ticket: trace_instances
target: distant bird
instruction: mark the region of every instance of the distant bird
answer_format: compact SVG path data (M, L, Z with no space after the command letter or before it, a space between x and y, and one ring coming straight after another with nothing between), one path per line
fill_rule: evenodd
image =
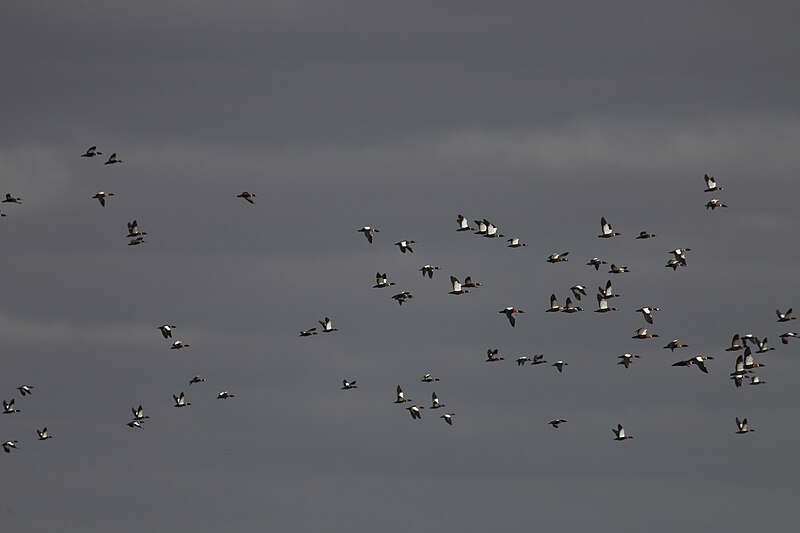
M764 364L759 363L755 362L751 349L747 347L742 357L742 368L749 371L753 369L758 368L765 366ZM737 364L738 362L738 357L737 359ZM738 368L738 363L737 365L737 370Z
M441 380L438 378L433 377L431 373L426 373L421 379L422 382L428 382L426 383L433 382L437 382Z
M186 398L184 392L181 392L179 396L177 396L173 395L173 396L175 403L174 407L183 407L191 405L191 403L186 401Z
M560 373L563 372L563 367L568 365L570 364L566 362L561 360L559 360L554 363L550 366L555 366Z
M412 417L412 419L421 419L421 411L425 407L416 405L412 405L412 406L406 408L410 413Z
M698 367L703 373L709 373L704 361L714 359L710 356L699 355L692 358L674 363L672 366L677 367L686 367L694 365Z
M98 155L102 155L102 152L97 151L97 147L96 146L92 146L87 149L85 153L80 156L83 157L90 157L88 158L94 157Z
M770 347L768 343L768 339L766 337L762 340L756 340L757 346L758 346L758 350L756 350L756 353L766 353L766 352L774 350L774 348Z
M788 322L788 321L796 319L796 317L792 316L793 310L794 309L790 308L784 313L781 313L780 310L776 310L776 313L778 317L778 322Z
M601 295L597 294L598 309L594 310L596 312L604 313L618 310L614 307L609 307L608 300Z
M162 334L165 339L173 337L172 336L172 329L176 328L176 326L174 325L164 324L156 328L160 330Z
M440 418L444 419L446 423L452 426L453 422L452 421L452 417L456 414L454 413L447 413L445 414L440 416Z
M543 354L533 355L532 365L535 365L547 363L548 362L544 360L544 356Z
M639 339L647 339L657 337L659 336L647 330L647 328L642 327L637 330L635 334L632 338Z
M675 349L680 349L688 347L689 346L680 342L676 339L672 339L667 345L662 348L665 349L670 349L673 353Z
M740 388L742 386L742 382L744 377L744 375L740 374L733 374L735 375L731 375L729 379L733 380L736 388Z
M439 400L437 395L435 391L433 392L432 393L432 404L431 409L437 409L443 407L445 407L445 404L442 404Z
M784 344L788 344L789 339L792 338L796 338L798 337L798 333L794 332L788 332L781 335L780 336L781 342Z
M563 312L571 314L574 313L582 311L582 307L576 306L572 302L570 297L566 297L565 305L563 309Z
M190 385L199 383L203 382L207 381L206 380L198 375L195 375L189 382Z
M461 284L458 279L453 276L450 276L450 280L452 285L453 290L448 293L451 294L456 294L456 295L460 294L469 293L470 291L463 289Z
M323 329L322 332L327 333L331 332L338 331L338 329L333 327L331 319L329 317L325 317L323 321L317 321L322 325Z
M340 388L343 390L349 390L355 388L357 388L356 381L349 381L346 379L343 380L343 386Z
M146 242L144 238L145 237L140 236L133 239L127 244L130 246L134 246L142 244Z
M516 319L516 315L519 313L524 313L524 311L515 307L510 306L498 312L506 315L512 327L515 327Z
M463 287L470 288L476 288L482 286L482 284L481 283L477 283L472 281L471 276L467 276L464 280Z
M116 153L112 153L108 160L103 164L108 165L120 163L124 163L123 162L122 160L117 158L117 154Z
M718 187L715 178L705 174L704 177L706 184L706 189L703 191L706 192L722 191L725 190L721 187Z
M373 288L385 288L396 284L393 282L388 282L387 274L376 273L376 285L373 286Z
M0 213L0 217L5 217L8 216L4 213Z
M434 271L436 270L440 270L441 269L437 266L427 264L420 268L420 270L422 273L423 279L426 275L427 276L431 279L433 278Z
M742 377L748 373L749 371L745 368L743 355L739 354L737 357L735 364L735 370L729 375L732 377Z
M19 442L16 440L7 440L9 441L5 441L2 445L3 448L6 453L10 453L11 448L15 449L17 448L16 444Z
M407 402L412 400L409 398L405 398L404 393L399 385L398 384L396 391L396 399L394 403L402 403Z
M187 344L186 344L179 340L174 341L169 349L178 349L187 348L191 346Z
M599 287L598 288L600 295L607 299L615 298L616 297L620 297L620 295L614 293L612 283L609 279L606 284L605 288Z
M677 248L667 253L673 254L674 258L680 262L682 266L686 266L686 252L691 251L691 248Z
M315 327L310 328L310 329L303 331L300 332L299 336L304 337L312 336L317 334L316 330L317 328Z
M657 235L650 233L646 231L640 231L639 235L635 238L638 239L648 239L656 237Z
M488 225L488 221L484 220L476 220L474 221L475 223L478 227L476 231L473 233L480 235L484 235L487 233Z
M394 244L399 247L399 248L402 253L406 253L406 251L413 253L414 252L411 246L411 245L416 243L416 241L412 240L402 240Z
M137 409L136 407L131 408L133 415L133 419L139 421L141 421L150 417L144 414L142 405L139 405Z
M754 429L749 428L747 418L740 420L736 416L736 422L738 430L736 433L738 434L742 434L755 431Z
M615 236L621 235L621 234L613 231L611 226L604 217L601 217L601 234L597 236L600 238L611 238Z
M41 430L37 429L38 439L39 440L47 440L53 438L51 435L49 435L47 427L45 427Z
M710 201L705 205L706 209L710 208L713 212L716 208L720 207L725 208L729 207L727 205L722 203L720 200L715 198Z
M612 428L612 432L616 435L614 440L620 441L629 439L633 439L633 436L626 435L625 430L621 424L618 424L617 428Z
M126 425L132 428L137 428L142 429L142 426L140 421L136 420L129 421Z
M581 300L581 296L587 296L586 288L582 285L578 284L573 286L570 289L574 297L579 301Z
M379 232L380 232L380 230L376 228L370 226L366 226L356 231L362 232L370 244L372 244L373 240L373 234Z
M594 268L599 271L599 267L604 264L607 264L607 262L603 260L596 257L593 257L587 264L587 266L592 266L596 267Z
M147 234L146 232L142 232L139 230L137 220L132 221L127 223L128 233L127 237L131 238L135 237L139 237Z
M495 362L503 360L505 358L498 356L499 349L488 349L487 352L487 358L485 362Z
M17 388L17 389L23 397L27 395L31 395L32 393L31 389L35 387L31 385L23 385L18 387Z
M568 252L564 252L560 253L553 253L548 257L546 261L550 263L557 263L569 261L566 256L570 253Z
M245 191L238 195L237 194L237 198L242 198L248 202L252 204L254 204L254 203L253 199L257 197L257 195L253 193L247 192L249 191Z
M523 366L528 362L532 362L532 359L526 356L520 356L515 360L518 366Z
M636 312L642 313L643 317L648 324L653 324L652 313L661 309L654 307L645 306L636 310Z
M617 357L621 360L617 364L625 365L626 370L635 358L640 358L640 356L634 354L626 353Z
M21 204L22 200L22 198L18 197L13 197L10 193L6 193L5 198L2 202L3 203L10 203Z
M752 376L749 384L752 385L758 385L765 384L768 382L761 380L762 379L758 376Z
M9 414L18 413L22 411L17 409L15 407L15 400L13 399L9 402L5 402L7 401L3 400L3 407L4 409L3 414Z
M726 351L737 351L741 350L745 347L743 342L740 338L739 334L735 334L731 341L731 346L728 348L726 348Z
M550 301L550 307L545 311L548 312L562 312L564 309L559 303L555 295L556 294L551 294Z
M617 274L626 273L630 272L627 266L618 266L614 264L611 264L610 268L611 269L607 272Z
M218 393L217 398L218 399L225 399L234 398L235 396L236 395L232 394L227 391L222 391Z
M407 291L403 291L403 292L393 295L391 298L395 300L401 305L405 302L414 297L411 293Z
M673 271L677 270L678 267L681 267L686 265L680 261L676 259L672 258L673 259L669 259L665 267L669 267L673 268Z
M101 206L105 207L106 203L106 198L108 198L115 195L111 192L100 191L92 197L90 198L94 198L98 200L101 205Z
M506 236L498 233L498 228L490 222L484 221L486 224L486 232L483 236L487 238L501 238Z
M559 428L560 424L565 423L568 421L564 419L554 419L547 423L550 425L554 428L557 429Z
M457 218L457 222L459 226L460 227L456 230L460 232L467 231L468 231L472 229L469 225L468 219L466 219L463 215L459 214Z
M509 243L508 247L515 248L524 247L528 245L525 243L521 243L519 238L512 238L507 240L510 244Z

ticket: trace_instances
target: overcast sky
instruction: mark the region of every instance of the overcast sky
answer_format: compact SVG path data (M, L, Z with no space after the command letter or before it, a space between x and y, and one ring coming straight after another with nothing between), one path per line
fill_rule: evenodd
M798 272L800 93L798 10L792 2L555 3L551 2L196 2L0 2L0 193L23 198L20 205L0 203L2 368L0 396L22 412L0 416L0 441L18 440L18 449L0 456L0 522L10 531L229 531L788 531L798 522L800 338L781 345L779 334L800 329L798 322L777 323L776 308L800 307ZM767 337L776 350L757 357L764 386L732 386L735 353L724 351L735 333ZM577 282L588 287L581 314L545 313L552 292L563 302ZM456 215L492 221L507 238L491 240L456 230ZM617 312L596 314L595 287L613 279ZM658 306L651 340L631 339L644 322L636 308ZM397 384L424 409L419 421L394 402ZM712 355L707 374L670 364L700 354ZM328 315L339 331L303 338L297 335ZM484 284L467 295L451 296L450 275ZM595 256L631 269L620 276L584 265ZM128 246L126 223L136 219L147 237L141 246ZM675 247L690 247L685 269L664 268ZM156 328L165 322L189 348L174 351ZM548 365L517 367L515 357L540 353ZM125 426L140 403L149 417L140 429ZM524 309L513 329L499 311L508 305ZM622 236L598 240L603 215ZM375 272L386 272L395 287L374 290ZM616 443L611 428L621 423L635 439ZM737 436L735 418L747 417L755 433ZM642 356L627 370L615 362L626 351ZM380 229L371 245L356 231L367 224ZM716 176L722 192L704 193L706 173ZM193 405L177 410L171 397L183 390ZM419 275L424 263L440 266L432 281ZM390 297L404 289L415 297L401 307ZM414 253L402 254L394 242L415 239ZM548 254L566 251L569 262L548 265ZM488 348L498 348L504 362L484 363ZM672 353L662 347L673 338L690 346ZM54 439L39 443L35 430L45 425ZM258 195L253 206L235 196L244 190ZM712 211L703 206L714 197L729 206ZM506 248L508 237L521 237L526 248ZM549 364L560 359L570 363L561 375ZM15 389L25 383L36 388L23 399ZM340 390L342 379L357 380L358 389ZM113 191L104 208L91 196ZM446 408L429 409L433 390ZM546 424L555 417L569 420L556 430ZM94 144L103 156L80 158ZM103 165L113 151L124 164ZM453 411L452 428L438 417ZM635 240L642 229L658 237ZM426 372L442 381L422 384ZM189 386L196 373L207 382ZM236 398L215 399L225 389Z

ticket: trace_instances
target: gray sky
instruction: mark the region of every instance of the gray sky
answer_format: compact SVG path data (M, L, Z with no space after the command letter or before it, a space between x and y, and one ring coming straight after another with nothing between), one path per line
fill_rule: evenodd
M4 366L0 394L23 412L0 416L0 440L19 439L19 449L1 457L0 521L7 527L38 531L523 531L787 531L797 520L800 430L796 427L800 339L783 346L777 336L800 325L776 323L775 309L800 306L797 247L800 125L797 8L790 3L598 3L368 2L26 2L0 3L0 183L23 204L0 204L3 287L0 316ZM737 355L724 351L734 333L767 336L776 351L757 357L766 386L735 388L728 378ZM523 238L525 249L456 231L457 214L494 221L504 235ZM563 302L576 282L591 290L576 315L545 313L551 292ZM432 390L447 407L424 410L418 422L392 400L398 383L415 403L429 407ZM617 313L593 314L595 286L615 281ZM561 375L549 365L516 367L513 358L537 353L571 363ZM658 305L651 341L630 339L644 322L635 308ZM465 296L450 296L449 276L471 275L484 286ZM702 353L713 355L708 374L670 364ZM593 255L631 268L617 276L584 265ZM190 349L172 350L155 327L167 321ZM148 235L143 246L127 247L126 222L136 219ZM691 247L686 269L666 269L669 249ZM339 332L298 338L328 315ZM131 407L142 404L149 417L141 430L128 428ZM498 310L513 305L525 310L513 330ZM623 235L598 240L602 215ZM724 192L704 193L703 173L715 175ZM386 272L396 287L373 290L375 271ZM616 443L610 429L620 422L635 439ZM356 230L366 224L381 228L371 246ZM736 436L736 417L747 417L756 433ZM627 371L615 362L625 351L642 355ZM185 390L192 406L175 410L171 396ZM401 254L393 242L415 239L415 254ZM401 308L389 297L403 289L415 297ZM690 346L673 354L661 348L674 337ZM546 264L549 253L570 251L568 263ZM115 192L104 209L91 197L99 190ZM430 281L417 270L428 262L442 267ZM498 348L505 362L484 363L487 348ZM714 196L730 206L713 212L703 207ZM245 189L259 195L254 206L235 197ZM34 430L44 425L55 438L39 443ZM92 144L105 154L95 159L78 157ZM15 387L34 384L34 395L21 398ZM641 229L658 234L654 240L634 240ZM344 378L359 381L355 390L339 390ZM556 431L546 424L555 417L569 420ZM102 165L112 151L126 163ZM214 399L224 389L237 396L225 402ZM455 411L452 428L437 417ZM442 381L420 383L428 371ZM188 386L195 373L208 381Z

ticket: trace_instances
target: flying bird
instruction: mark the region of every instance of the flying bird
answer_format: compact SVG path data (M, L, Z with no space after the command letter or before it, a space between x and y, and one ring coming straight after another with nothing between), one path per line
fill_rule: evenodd
M356 382L355 380L351 381L349 381L346 379L343 380L343 386L340 388L343 390L348 390L352 389L357 388Z
M87 157L89 158L94 157L98 155L102 155L102 152L97 151L97 147L96 146L92 146L87 149L85 153L80 156L83 157Z
M506 315L512 327L515 327L516 319L516 313L524 313L524 311L515 307L508 307L498 312Z
M147 234L146 232L142 232L139 230L137 220L132 221L127 223L128 233L127 237L131 238L135 237L139 237Z
M412 417L412 419L421 419L421 411L425 407L416 405L413 405L404 409L410 410L409 411Z
M356 231L362 232L370 244L374 243L373 242L373 234L381 231L376 228L370 226L366 226Z
M468 231L472 229L469 225L468 219L466 219L463 215L459 214L457 218L457 222L459 226L460 227L456 230L460 232L467 231Z
M416 243L416 241L412 240L402 240L394 244L399 247L399 248L402 253L406 253L406 251L413 253L414 252L411 246L411 245Z
M9 414L18 413L22 411L17 409L15 407L15 400L13 399L9 402L5 402L7 401L3 400L3 410L4 408L3 414Z
M634 354L626 353L617 357L621 360L617 364L625 365L626 370L629 366L636 358L640 358L640 356Z
M149 416L145 415L144 414L142 405L139 405L138 408L134 407L131 408L133 415L133 419L138 421L142 421L147 418L151 418Z
M563 367L568 365L570 364L566 362L561 360L559 360L554 363L550 366L555 366L559 372L559 373L563 372Z
M403 292L393 295L391 298L395 300L401 305L405 302L414 297L411 293L407 291L403 291Z
M11 449L17 449L16 443L17 445L18 441L16 440L7 440L9 441L5 441L2 445L3 448L6 453L10 453Z
M405 398L404 393L400 386L398 384L396 391L396 399L394 403L402 403L407 402L412 400L409 398Z
M10 193L6 193L5 198L2 202L3 203L10 203L21 204L22 200L22 198L18 197L13 197Z
M652 316L653 312L661 310L659 308L646 306L636 310L636 312L642 313L643 317L648 324L653 324L653 320Z
M174 341L169 349L178 349L187 348L191 346L187 344L186 344L179 340Z
M303 331L300 332L299 336L304 337L312 336L317 334L316 330L317 328L315 327L310 328L310 329Z
M595 312L604 313L618 310L614 307L609 307L608 300L601 295L597 294L598 309L595 310Z
M582 311L582 308L573 304L570 297L566 297L565 305L563 309L563 312L571 314L574 313Z
M732 338L730 347L725 349L728 351L737 351L741 350L745 347L743 342L740 338L739 334L735 334Z
M17 388L17 389L23 397L27 395L31 395L32 393L31 389L35 387L31 385L23 385L18 387Z
M430 383L431 382L437 382L441 380L438 378L433 377L431 373L426 373L421 379L422 382Z
M611 269L607 272L617 274L626 273L630 272L630 271L627 266L618 266L614 264L611 264L610 268Z
M179 396L177 396L173 395L173 396L175 403L174 407L183 407L191 405L191 403L186 401L186 398L184 392L181 392Z
M373 288L386 288L396 284L388 281L387 274L376 273L376 285L373 286Z
M722 191L725 190L721 187L718 187L715 178L705 173L704 178L706 185L706 189L703 191L706 192Z
M176 326L167 324L164 324L156 328L160 330L162 334L165 339L173 337L172 336L172 329L176 328Z
M709 208L713 211L717 208L721 207L725 208L729 207L727 205L722 203L720 200L715 198L710 201L705 205L706 209L710 209Z
M796 319L796 317L792 316L793 310L793 308L789 308L785 313L780 312L780 310L776 310L776 313L778 317L778 322L788 322L788 321Z
M637 330L635 334L632 338L637 339L647 339L651 338L658 337L658 335L650 332L646 328L642 327Z
M789 339L792 338L796 338L798 337L798 333L794 332L787 332L781 335L780 336L781 342L784 344L788 344Z
M569 261L566 256L570 253L568 252L564 252L560 253L553 253L548 257L546 261L550 263L557 263Z
M582 295L587 296L586 288L582 285L578 284L570 288L571 291L574 297L579 301L581 300Z
M203 382L207 381L206 380L198 375L195 375L189 382L190 385L199 383Z
M668 344L663 347L663 349L670 349L673 353L675 349L680 349L688 347L688 345L682 343L676 339L672 339Z
M550 425L554 428L557 429L559 428L560 424L565 423L568 421L564 419L554 419L547 423Z
M626 435L625 430L621 424L618 424L617 428L612 428L612 432L616 435L614 440L621 441L629 439L633 439L633 436Z
M253 199L257 197L257 195L253 193L247 192L249 191L245 191L238 195L237 194L237 198L242 198L248 202L249 203L254 204L254 203Z
M601 234L597 236L600 238L611 238L622 234L613 231L611 226L604 217L601 217Z
M638 239L648 239L652 238L657 237L657 235L650 233L646 231L640 231L639 235L635 238Z
M101 206L105 207L106 203L106 198L108 198L115 195L111 192L100 191L92 197L90 198L94 198L98 200L101 205Z
M440 402L438 397L435 391L433 392L432 393L432 404L431 409L437 409L442 407L446 406Z
M736 416L736 422L738 430L736 433L739 434L743 434L755 431L754 429L749 428L747 418L741 420Z
M444 419L446 423L452 426L453 422L452 421L452 417L456 414L454 413L447 413L445 414L440 416L440 418Z
M600 266L604 264L607 264L607 262L603 260L596 257L593 257L587 264L587 266L594 266L596 270L600 271L599 270Z
M512 238L507 240L510 244L507 246L513 248L526 247L527 245L526 243L522 243L519 238Z
M39 440L47 440L53 438L51 435L49 435L47 427L45 427L41 430L37 429L38 439Z
M322 325L323 329L322 332L325 333L333 332L338 330L337 328L333 328L331 319L329 317L325 317L323 321L317 321Z
M437 266L427 264L420 268L423 278L428 275L429 279L433 279L432 278L435 270L439 270L441 269Z
M458 279L453 276L450 276L450 280L452 285L452 290L448 293L457 295L467 293L471 292L470 291L463 289L461 284Z
M123 161L122 160L117 158L117 154L116 153L112 153L108 160L103 164L107 165L110 165L119 163L123 163Z
M699 355L692 358L674 363L672 366L677 367L688 367L694 365L698 367L703 373L709 373L704 361L714 359L710 356Z
M499 349L488 349L487 352L487 358L485 362L495 362L499 361L504 360L504 358L498 356Z
M222 391L218 393L217 398L218 399L227 399L235 397L235 395L230 393L227 391Z

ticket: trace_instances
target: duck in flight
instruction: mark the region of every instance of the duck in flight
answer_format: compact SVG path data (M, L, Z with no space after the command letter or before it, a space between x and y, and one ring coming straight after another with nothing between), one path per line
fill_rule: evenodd
M123 161L122 160L117 158L117 154L116 153L112 153L108 160L103 164L107 165L110 165L119 163L123 163Z
M92 198L94 198L98 200L102 207L105 207L106 203L106 199L112 196L114 196L114 193L112 192L99 191L99 192L95 194Z
M614 440L621 441L629 439L633 439L633 436L627 435L626 434L625 430L621 424L618 424L617 428L612 428L612 432L616 435Z
M249 191L245 191L238 195L237 194L237 198L241 198L251 204L254 204L253 198L257 198L257 195L253 193L247 192Z
M506 315L512 327L515 327L516 319L516 315L519 313L524 313L524 311L515 307L511 306L499 311L499 313Z
M601 217L601 234L597 236L600 238L611 238L615 236L621 235L620 233L613 231L611 226L604 217Z
M101 154L103 153L98 151L96 146L92 146L87 149L85 153L80 156L90 158L94 157L98 155L103 155Z
M371 245L373 242L373 234L381 231L374 227L368 226L364 226L364 227L356 231L363 233L366 238Z

